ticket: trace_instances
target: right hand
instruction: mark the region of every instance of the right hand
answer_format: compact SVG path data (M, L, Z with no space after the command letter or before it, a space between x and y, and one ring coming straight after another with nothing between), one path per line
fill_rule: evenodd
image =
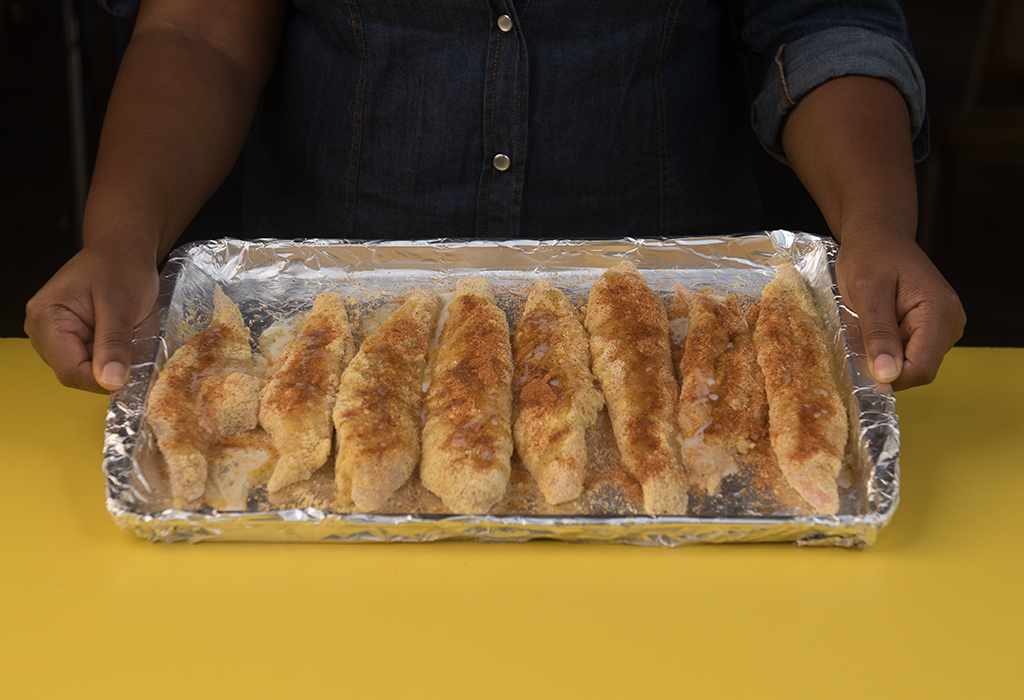
M25 329L33 347L65 386L103 393L119 389L125 383L131 363L131 344L135 326L147 317L155 303L159 287L159 276L152 258L117 246L87 246L62 267L27 303Z

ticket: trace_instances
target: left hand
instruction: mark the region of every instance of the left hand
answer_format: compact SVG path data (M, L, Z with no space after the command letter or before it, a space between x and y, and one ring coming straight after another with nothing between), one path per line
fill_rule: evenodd
M957 294L916 242L898 236L879 244L877 237L844 236L837 260L836 270L839 289L845 301L859 316L871 374L876 381L892 385L897 390L928 384L934 380L944 355L962 336L966 321L966 315Z
M961 337L967 318L956 294L914 239L917 226L917 196L908 107L901 93L886 80L864 76L850 75L827 81L804 96L787 117L781 136L785 152L800 179L811 193L840 244L837 266L837 284L848 306L859 315L871 374L877 382L902 389L932 382L945 354Z

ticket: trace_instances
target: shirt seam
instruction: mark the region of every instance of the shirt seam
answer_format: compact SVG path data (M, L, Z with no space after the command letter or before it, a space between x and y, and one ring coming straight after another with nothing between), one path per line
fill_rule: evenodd
M512 226L515 207L515 201L519 163L519 157L522 129L522 56L517 67L517 121L515 155L515 161L513 164L513 179L510 202L509 214L508 233L510 238L512 235Z
M490 134L492 158L496 151L495 124L497 73L501 35L499 34L496 39L493 63L491 95ZM483 237L489 237L489 227L490 191L494 168L492 163L488 170L487 184L485 190L484 215L484 222Z
M361 142L361 117L362 99L365 81L365 47L360 29L361 21L357 0L351 0L348 4L353 38L357 47L359 59L359 69L352 115L352 137L346 181L346 191L343 230L348 236L355 236L354 218L357 198L358 161Z
M662 235L668 235L670 231L671 211L671 169L668 145L667 108L665 99L664 76L664 66L681 5L681 0L676 0L674 9L670 6L668 13L672 16L669 23L669 15L665 15L667 25L663 33L663 39L659 54L655 72L656 80L656 97L658 106L659 158L663 175L661 179L659 197L659 230Z
M779 80L780 100L783 111L787 111L793 109L796 105L796 101L792 100L782 60L782 54L787 44L781 44L778 49L775 56L775 63L778 73Z

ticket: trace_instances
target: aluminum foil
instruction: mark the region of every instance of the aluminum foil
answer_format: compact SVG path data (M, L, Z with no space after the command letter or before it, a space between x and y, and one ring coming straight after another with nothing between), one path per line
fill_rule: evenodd
M118 526L154 541L428 541L446 539L517 542L534 538L672 546L694 543L789 541L799 545L866 546L888 524L899 501L899 433L893 395L888 387L877 387L867 372L857 316L841 302L834 280L835 242L809 234L773 231L716 238L598 241L464 241L220 240L188 244L173 253L162 275L159 298L151 316L136 329L130 378L125 387L111 397L106 423L103 468L108 508ZM243 484L231 507L171 508L162 460L144 416L147 395L160 369L173 352L209 322L214 286L219 284L240 307L255 339L270 326L308 308L321 290L341 291L366 319L397 295L419 286L450 290L461 275L484 274L494 282L500 304L512 318L525 296L524 288L540 277L552 281L578 302L584 300L591 282L624 259L634 262L654 289L668 299L673 283L720 288L740 294L759 295L781 261L793 261L809 283L825 315L828 334L844 372L851 429L839 515L814 516L780 508L707 508L687 516L646 516L625 491L604 483L605 490L580 507L539 508L524 470L514 468L510 491L517 492L483 516L450 516L423 487L408 486L395 503L408 509L391 515L335 512L313 487L291 499L269 501L265 490Z

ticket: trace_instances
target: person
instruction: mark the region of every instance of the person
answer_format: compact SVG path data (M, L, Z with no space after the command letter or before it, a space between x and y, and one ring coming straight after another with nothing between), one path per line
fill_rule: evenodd
M896 0L820 3L811 0L623 3L618 0L437 0L433 2L284 0L143 0L109 103L83 223L84 247L28 302L26 330L34 347L65 385L99 391L117 390L126 380L133 328L148 314L158 293L158 263L245 149L245 227L253 237L428 238L440 237L573 238L684 236L756 230L758 193L748 157L749 129L773 156L790 164L815 200L839 244L836 271L839 290L860 318L872 377L899 389L930 382L967 320L956 294L915 242L918 209L913 161L928 149L923 83ZM132 1L107 0L113 12L135 12Z

